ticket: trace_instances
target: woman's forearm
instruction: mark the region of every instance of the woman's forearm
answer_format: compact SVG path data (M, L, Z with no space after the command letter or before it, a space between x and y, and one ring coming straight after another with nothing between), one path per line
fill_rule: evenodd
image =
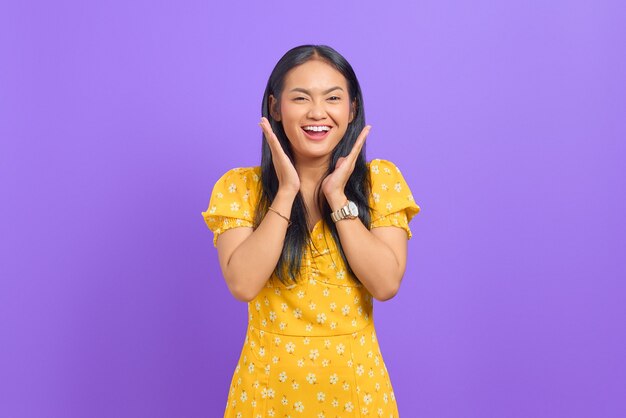
M247 301L252 300L261 290L273 273L281 254L288 224L286 220L273 211L269 210L257 228L235 249L227 263L224 276L231 291ZM279 190L270 207L289 218L295 197L292 193Z
M397 292L404 273L392 249L365 227L359 218L339 220L336 224L342 247L351 268L360 281L375 298L382 301L392 298ZM345 197L339 197L332 202L330 207L340 207L345 201Z

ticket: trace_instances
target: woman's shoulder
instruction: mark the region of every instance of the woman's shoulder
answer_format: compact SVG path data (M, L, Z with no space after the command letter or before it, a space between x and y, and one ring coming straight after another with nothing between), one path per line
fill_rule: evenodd
M238 188L236 187L244 185L248 188L259 183L261 171L259 166L250 166L248 167L235 167L228 170L222 174L216 182L214 188L223 193L227 190L232 193Z
M410 186L398 166L390 160L378 158L369 162L369 169L371 184L370 204L374 209L372 219L375 220L379 218L406 209L409 220L420 211L420 207L415 203Z
M375 174L384 173L390 175L401 175L400 169L398 167L395 163L387 159L377 158L365 163L369 169L370 173Z

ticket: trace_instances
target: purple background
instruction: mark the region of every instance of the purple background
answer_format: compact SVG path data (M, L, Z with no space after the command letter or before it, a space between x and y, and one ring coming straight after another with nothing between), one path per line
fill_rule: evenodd
M3 2L0 8L0 171L2 204L0 208L0 417L218 417L222 414L232 373L245 337L246 305L232 298L221 276L211 235L200 214L207 206L213 184L230 167L259 165L261 140L258 122L263 90L275 62L291 47L305 43L329 44L350 60L362 84L367 120L373 127L367 142L367 159L386 158L400 166L422 211L412 220L408 267L400 293L389 302L375 304L375 321L402 417L626 417L626 221L626 128L626 13L621 1L520 1L292 2L125 1L87 2L75 1Z

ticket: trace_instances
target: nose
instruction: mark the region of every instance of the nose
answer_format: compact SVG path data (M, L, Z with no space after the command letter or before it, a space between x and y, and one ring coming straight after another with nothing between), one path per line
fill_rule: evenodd
M326 112L324 106L324 104L314 100L311 105L307 114L308 117L312 119L318 120L319 119L325 119Z

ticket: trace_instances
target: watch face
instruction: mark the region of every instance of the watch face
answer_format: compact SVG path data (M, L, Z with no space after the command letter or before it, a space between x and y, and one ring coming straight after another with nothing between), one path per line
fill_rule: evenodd
M350 201L349 200L348 207L349 211L352 216L358 216L358 208L354 202Z

